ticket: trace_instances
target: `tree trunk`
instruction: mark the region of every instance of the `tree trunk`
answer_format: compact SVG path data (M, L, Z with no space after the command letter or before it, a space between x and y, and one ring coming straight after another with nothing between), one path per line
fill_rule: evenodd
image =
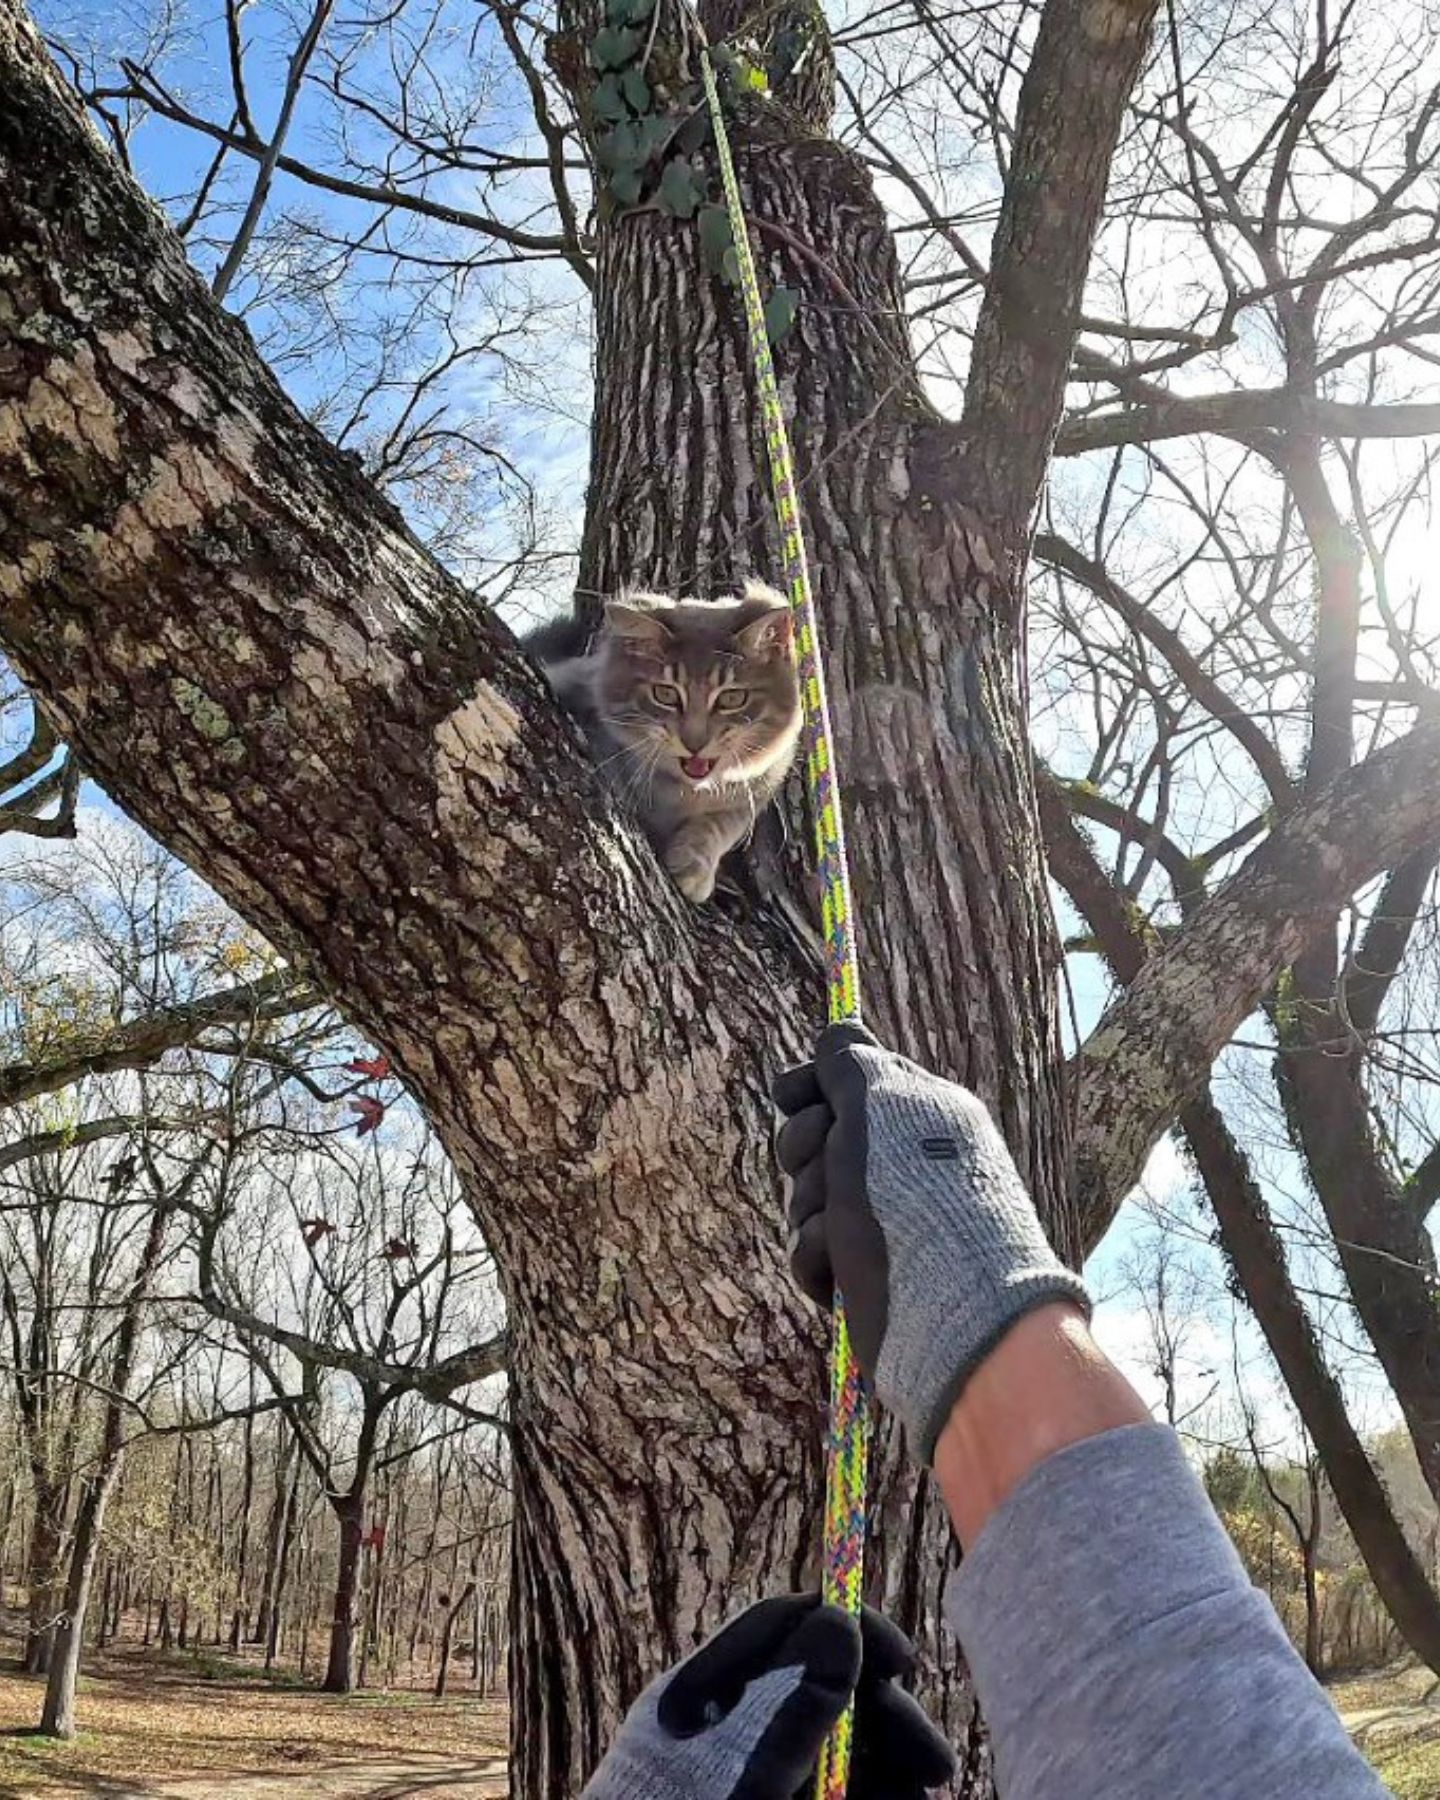
M290 1477L285 1493L273 1570L273 1580L267 1596L264 1666L267 1671L273 1667L277 1658L281 1640L284 1602L295 1535L302 1462L298 1452L292 1460Z
M322 1685L325 1692L345 1694L355 1690L354 1659L354 1641L357 1622L356 1606L363 1546L363 1495L352 1493L332 1498L332 1502L339 1526L339 1551L326 1674Z
M23 1657L24 1672L31 1675L45 1674L50 1667L56 1618L61 1603L62 1565L67 1526L68 1484L52 1478L46 1465L32 1463L33 1513L26 1561L28 1593L26 1633Z
M1430 1492L1440 1503L1440 1317L1435 1250L1430 1234L1378 1146L1361 1076L1360 1055L1335 997L1337 981L1333 941L1297 964L1298 1003L1288 1024L1282 1021L1282 1049L1276 1065L1277 1083L1291 1133L1331 1230L1355 1308L1399 1404Z
M245 1418L243 1429L243 1468L238 1520L238 1546L235 1579L235 1601L230 1625L229 1646L233 1653L238 1653L245 1638L248 1610L247 1587L255 1470L254 1439L254 1414L252 1409ZM252 1362L249 1369L250 1386L250 1405L253 1410L255 1402L255 1373Z
M475 1642L479 1640L479 1608L476 1582L473 1577L447 1610L442 1630L438 1668L434 1689L435 1698L440 1699L445 1696L455 1626L460 1613L472 1599L476 1600L476 1621Z
M67 1575L64 1608L57 1621L40 1728L43 1734L69 1740L75 1733L74 1710L87 1613L106 1509L121 1473L125 1449L124 1429L125 1405L139 1341L144 1307L163 1249L171 1208L164 1203L155 1206L116 1331L100 1444L92 1467L82 1478Z
M1251 1308L1307 1433L1320 1454L1331 1488L1382 1601L1412 1649L1440 1674L1440 1598L1408 1541L1387 1492L1349 1416L1345 1398L1326 1361L1315 1327L1292 1281L1284 1247L1254 1173L1209 1094L1193 1098L1180 1114L1180 1124L1220 1228L1222 1249L1234 1272L1235 1286ZM1110 969L1128 986L1146 964L1148 948L1126 899L1108 882L1054 782L1041 787L1041 808L1051 869L1094 932Z
M269 1645L274 1598L279 1584L279 1563L289 1489L292 1458L299 1454L292 1432L282 1416L276 1415L276 1445L272 1473L272 1490L266 1530L266 1548L259 1606L256 1611L253 1641L262 1645Z
M40 1733L67 1741L75 1735L75 1700L84 1642L84 1629L106 1508L120 1467L118 1459L85 1479L73 1532L63 1609L57 1618L40 1725Z

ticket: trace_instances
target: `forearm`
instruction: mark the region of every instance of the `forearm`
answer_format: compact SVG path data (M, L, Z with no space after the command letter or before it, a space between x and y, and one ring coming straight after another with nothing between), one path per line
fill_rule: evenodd
M968 1379L936 1444L934 1473L957 1534L967 1552L976 1542L989 1517L1036 1467L1056 1453L1084 1439L1119 1427L1150 1422L1150 1413L1126 1379L1100 1351L1079 1308L1059 1302L1028 1312L1012 1327Z
M1211 1800L1217 1796L1263 1795L1272 1800L1374 1800L1385 1791L1351 1745L1326 1697L1294 1652L1267 1601L1254 1589L1171 1431L1153 1423L1129 1385L1095 1347L1080 1315L1052 1307L1021 1321L969 1382L937 1447L936 1473L967 1554L949 1594L948 1610L968 1657L995 1749L999 1790L1006 1800L1113 1800Z

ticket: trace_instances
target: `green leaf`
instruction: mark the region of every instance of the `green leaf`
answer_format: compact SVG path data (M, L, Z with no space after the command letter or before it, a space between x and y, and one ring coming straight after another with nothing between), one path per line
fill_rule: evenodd
M664 115L650 114L635 121L633 126L636 136L637 160L643 164L648 162L667 147L673 134L673 120Z
M732 286L739 287L741 280L738 253L733 243L725 251L722 259L720 272L723 280Z
M676 134L676 147L685 155L692 155L698 151L709 141L711 128L708 113L702 108L697 108L680 126Z
M743 66L743 85L753 91L766 94L769 89L769 79L765 69L747 62Z
M724 206L708 205L699 210L697 223L703 262L712 275L722 273L725 256L733 249L733 239L728 212Z
M651 99L649 87L640 68L634 67L626 70L621 80L621 87L626 103L635 114L640 115L648 113Z
M688 219L694 215L702 197L702 191L693 169L688 162L676 159L665 164L658 192L658 199L662 210L677 218Z
M596 139L596 158L602 168L613 171L626 166L637 166L642 160L639 131L633 121L623 121Z
M780 342L792 328L800 297L798 291L782 284L773 288L765 304L764 317L768 339L772 346Z
M600 71L622 68L633 60L641 45L641 34L635 30L605 26L597 33L591 43L590 58L593 66Z
M627 110L620 82L613 73L608 73L598 82L591 97L592 108L597 118L608 123L619 123L627 117Z
M609 182L609 192L618 205L629 206L637 204L641 196L642 178L640 169L633 165L627 165L616 170Z

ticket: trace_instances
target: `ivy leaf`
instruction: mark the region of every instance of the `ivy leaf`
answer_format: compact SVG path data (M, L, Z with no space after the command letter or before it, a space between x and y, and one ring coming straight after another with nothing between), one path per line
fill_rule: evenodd
M800 297L797 290L782 284L773 288L765 304L764 317L768 339L772 347L780 342L792 328Z
M697 223L703 263L711 274L721 275L725 257L733 248L733 239L728 212L724 206L708 205L699 210Z
M649 114L635 122L639 160L643 163L650 161L656 154L664 150L670 142L674 129L674 122L668 115Z
M638 66L626 70L621 80L621 90L625 100L632 112L640 116L649 112L651 98L650 90L643 73ZM606 81L614 78L607 76Z
M605 122L618 123L626 118L627 111L620 83L614 73L605 74L592 93L591 105L596 117Z
M631 206L637 204L641 195L642 181L640 169L633 165L627 165L615 171L609 182L609 191L616 203L622 206Z
M708 112L698 106L680 126L676 134L676 146L686 156L695 154L709 141L711 128Z
M597 33L592 41L589 54L592 65L600 71L622 68L633 60L641 44L641 34L636 30L605 26Z
M740 266L736 248L733 243L725 251L722 257L720 271L722 279L733 287L739 287L741 283Z
M686 219L693 217L703 195L691 164L683 160L672 160L665 165L658 192L658 199L662 210L677 218Z
M612 130L601 135L596 142L596 157L602 168L613 171L629 166L636 166L642 159L640 135L635 123L626 121L618 124Z

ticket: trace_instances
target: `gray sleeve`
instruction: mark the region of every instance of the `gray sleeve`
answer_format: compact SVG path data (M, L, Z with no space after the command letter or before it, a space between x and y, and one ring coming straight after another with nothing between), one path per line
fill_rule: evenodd
M1106 1432L1061 1452L1035 1469L989 1520L950 1586L946 1607L968 1658L993 1742L1000 1800L1233 1800L1384 1800L1386 1791L1350 1742L1326 1696L1295 1653L1267 1599L1253 1587L1171 1430L1158 1424Z

